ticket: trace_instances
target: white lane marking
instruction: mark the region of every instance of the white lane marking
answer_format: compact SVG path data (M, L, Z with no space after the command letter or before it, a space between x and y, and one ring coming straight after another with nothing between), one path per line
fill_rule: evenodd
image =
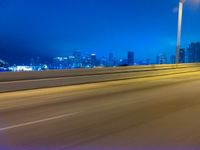
M60 119L67 117L69 117L77 114L80 112L75 112L77 113L73 113L61 115L53 117L43 119L39 120L33 121L22 123L15 125L5 127L1 128L0 127L0 131L11 130L11 129L23 127L32 125L37 124L43 123L46 122L55 120Z

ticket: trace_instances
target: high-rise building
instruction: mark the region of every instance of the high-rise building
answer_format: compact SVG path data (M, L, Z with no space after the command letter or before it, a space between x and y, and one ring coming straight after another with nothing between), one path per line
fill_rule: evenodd
M130 51L128 53L128 57L127 61L129 66L135 65L134 64L134 52Z
M82 67L81 56L81 52L78 50L76 50L76 52L75 50L73 54L74 58L74 67L77 68L81 68Z
M200 62L200 42L195 42L197 43L191 43L187 50L188 52L188 62L191 63Z
M185 56L186 58L185 53L185 48L184 50L183 48L179 50L180 54L179 55L179 63L185 63Z
M102 57L100 60L100 66L102 67L109 66L107 65L108 61L107 63L107 58L106 57Z
M162 54L161 54L157 56L156 61L157 64L167 64L167 59L166 55Z
M77 50L76 49L73 53L73 55L75 58L76 59L82 58L81 57L81 51Z
M97 61L96 54L91 54L91 66L94 67L97 65Z

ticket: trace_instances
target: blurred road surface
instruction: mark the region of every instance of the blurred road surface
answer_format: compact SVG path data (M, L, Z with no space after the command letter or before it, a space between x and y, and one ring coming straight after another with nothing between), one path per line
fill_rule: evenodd
M187 150L200 149L200 72L171 75L165 76L107 82L70 86L23 91L4 93L0 93L0 150L95 150Z

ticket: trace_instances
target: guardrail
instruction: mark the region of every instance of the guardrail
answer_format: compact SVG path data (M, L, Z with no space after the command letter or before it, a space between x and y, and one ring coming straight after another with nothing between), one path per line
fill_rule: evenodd
M27 90L39 88L46 88L51 87L81 84L99 82L117 80L139 78L172 74L176 74L180 73L189 72L200 71L200 64L179 64L177 65L163 65L141 66L126 67L110 68L104 68L88 69L66 70L59 70L35 72L14 72L0 73L0 92L8 92L22 90Z

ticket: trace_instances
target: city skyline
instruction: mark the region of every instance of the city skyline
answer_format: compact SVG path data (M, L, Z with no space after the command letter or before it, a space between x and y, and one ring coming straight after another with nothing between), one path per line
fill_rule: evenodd
M120 56L113 52L109 51L103 55L100 55L100 53L96 53L96 51L93 51L91 52L78 49L74 50L68 54L62 55L57 54L57 55L49 57L34 56L24 57L24 59L14 59L11 61L7 61L9 60L8 58L10 57L3 57L5 58L4 60L1 56L0 59L2 59L10 65L31 65L33 60L34 61L37 60L39 57L41 64L50 64L53 58L65 58L73 56L71 57L76 57L77 54L74 53L79 52L82 58L83 57L89 57L94 54L95 56L98 60L105 59L108 61L111 59L120 60L124 60L128 61L129 55L131 53L133 53L133 62L135 63L131 63L127 62L127 65L135 65L154 64L174 64L175 62L175 60L173 61L172 57L175 57L175 54L161 53L163 52L158 53L154 56L151 58L146 57L142 58L143 59L138 58L138 53L135 53L137 52L133 50L125 51L123 52L123 56ZM198 50L196 54L193 55L198 55L200 49L199 44L200 42L192 42L186 47L181 47L180 52L180 63L184 63L193 62L188 60L189 52L190 54L191 45L196 45ZM163 59L161 59L161 63L158 63L158 57L165 57L166 61L165 59L163 63ZM200 62L200 60L195 60L195 62ZM117 66L115 65L109 65L112 66ZM13 55L9 56L12 57L12 56Z
M69 55L71 53L76 49L90 53L96 53L100 56L105 56L110 52L114 53L118 57L125 57L127 51L134 51L137 55L137 59L153 59L160 53L168 54L170 55L175 53L176 43L177 15L178 0L160 3L156 0L142 2L138 0L134 1L129 0L121 1L122 0L115 1L111 0L107 1L97 0L93 1L89 0L83 1L79 0L71 1L58 0L60 1L34 0L27 1L23 0L13 0L12 2L8 0L5 0L0 3L0 17L2 22L0 25L0 52L1 50L0 57L4 59L7 58L9 62L15 58L24 59L38 56L47 58L52 57ZM193 6L193 0L189 0L185 3L184 8L182 46L180 47L186 47L192 42L199 41L200 37L199 21L200 13L199 5Z
M76 49L71 54L65 55L61 55L53 56L48 58L37 56L27 57L23 60L19 59L14 59L10 62L5 59L0 58L0 68L2 64L6 64L6 66L14 67L19 66L26 66L40 68L45 66L45 68L54 69L63 69L80 68L84 68L103 67L109 67L126 66L141 65L162 64L175 64L176 62L176 54L159 53L153 58L149 59L151 58L138 59L137 53L136 52L132 50L123 53L127 56L123 57L118 57L115 53L111 52L109 52L105 55L102 56L96 53L91 53L83 51ZM198 42L193 42L189 44L186 48L182 47L181 47L179 55L179 62L182 63L189 63L200 62L199 56L200 52L200 41ZM57 66L52 67L53 63L53 59L61 59L61 64L63 63L62 60L71 59L76 59L71 61L72 64L68 66L64 65L64 67ZM91 56L94 56L98 63L96 65L92 65L90 61L86 63L83 61L80 62L80 60L88 59L89 57L89 60Z

